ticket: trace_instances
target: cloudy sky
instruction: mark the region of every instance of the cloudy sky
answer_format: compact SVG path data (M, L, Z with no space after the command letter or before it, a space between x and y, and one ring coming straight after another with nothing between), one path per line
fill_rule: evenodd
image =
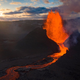
M0 21L8 21L23 20L31 20L38 19L36 20L45 19L48 14L49 11L51 10L56 11L54 10L58 10L63 17L66 18L71 18L80 17L80 7L79 9L80 5L80 1L78 0L0 0Z

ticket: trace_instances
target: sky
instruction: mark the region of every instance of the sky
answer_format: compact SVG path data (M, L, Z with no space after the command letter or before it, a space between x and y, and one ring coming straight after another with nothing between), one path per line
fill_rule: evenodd
M80 1L78 0L0 0L0 21L8 21L23 20L41 20L46 18L48 14L49 11L51 10L56 11L54 10L58 10L60 13L64 18L64 19L69 18L67 19L72 18L80 17L80 8L79 10L80 5Z

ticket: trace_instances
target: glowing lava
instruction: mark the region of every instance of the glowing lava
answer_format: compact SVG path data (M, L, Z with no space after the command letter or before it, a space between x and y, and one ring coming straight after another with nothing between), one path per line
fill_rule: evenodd
M46 33L48 37L49 38L54 41L58 44L58 43L62 44L60 43L66 42L64 41L68 38L68 34L66 33L62 24L62 20L60 15L56 10L54 14L51 10L51 12L49 12L47 19L45 23L45 26L43 26L43 29L46 29Z
M8 73L4 76L0 77L0 80L16 80L19 76L18 72L14 71L17 69L20 68L24 68L28 69L26 68L34 69L38 69L46 67L52 64L53 63L54 63L62 56L67 52L65 51L69 49L63 45L65 44L63 44L68 37L69 37L67 33L66 33L64 28L62 24L62 20L60 15L56 10L53 14L52 10L51 12L49 12L47 19L45 23L45 26L43 26L43 29L46 29L46 33L49 39L53 40L54 41L59 45L60 51L59 53L55 53L51 55L47 56L53 58L53 61L42 65L34 65L20 66L12 67L6 70L6 73Z
M47 19L45 23L45 26L43 26L43 29L46 29L46 33L48 37L49 38L54 41L58 44L61 52L57 53L53 53L55 54L49 56L50 58L51 56L54 60L55 62L57 58L58 61L58 57L59 58L65 54L67 52L65 51L69 49L63 45L65 44L63 44L68 37L69 37L65 30L63 26L62 21L60 14L56 11L53 13L52 11L50 12L49 13Z

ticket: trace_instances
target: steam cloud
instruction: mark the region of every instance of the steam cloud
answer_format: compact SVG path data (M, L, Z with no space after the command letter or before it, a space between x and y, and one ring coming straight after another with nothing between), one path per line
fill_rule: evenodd
M69 48L72 46L76 45L78 43L77 38L80 37L80 18L76 18L76 19L67 20L66 22L67 24L65 26L67 33L69 33L70 37L66 40L64 44Z
M65 26L66 29L69 34L72 35L68 38L69 39L65 41L67 42L63 43L68 47L70 48L72 46L76 44L77 44L78 41L77 40L78 36L79 38L80 30L80 26L79 28L80 24L80 18L77 18L75 17L79 17L80 15L80 0L58 0L64 3L63 4L63 5L59 7L62 13L63 17L65 17L70 15L73 17L71 18L75 18L77 19L75 19L67 20L67 24ZM72 15L73 15L74 16L72 16Z
M76 13L80 12L80 0L59 0L64 3L63 4L60 8L61 8L63 12L64 10L66 14L71 14L69 13L76 12Z

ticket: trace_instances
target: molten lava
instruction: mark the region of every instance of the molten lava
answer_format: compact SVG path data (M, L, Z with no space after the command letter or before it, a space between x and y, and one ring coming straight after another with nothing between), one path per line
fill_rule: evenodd
M45 23L45 26L43 26L43 29L46 29L46 33L48 37L49 38L54 41L58 44L61 52L57 53L53 53L55 54L48 56L51 57L55 60L54 61L56 61L56 59L60 58L62 56L67 52L65 51L69 49L63 45L65 44L63 44L65 41L69 36L66 32L63 26L61 17L59 13L60 12L55 11L54 14L51 10L51 12L49 12L47 19Z
M62 20L60 15L57 11L53 12L51 12L53 11L49 12L47 19L45 23L45 26L43 26L43 29L46 29L46 33L49 39L53 40L54 41L58 44L60 51L59 53L55 53L51 55L47 56L53 58L53 61L48 63L46 63L42 65L32 65L20 66L12 67L6 70L6 73L8 73L4 76L0 77L0 80L16 80L19 76L18 72L14 71L17 70L19 68L27 68L25 69L29 68L34 69L38 69L46 67L52 64L53 63L54 63L62 56L67 52L65 51L69 49L63 45L65 44L63 44L68 37L69 37L64 28L62 24Z
M51 12L49 12L45 25L44 27L43 25L43 29L46 29L46 33L48 37L49 38L54 41L58 44L58 43L62 44L60 43L66 42L64 41L68 38L68 34L66 33L62 24L62 20L60 15L56 10L54 14L51 10Z

